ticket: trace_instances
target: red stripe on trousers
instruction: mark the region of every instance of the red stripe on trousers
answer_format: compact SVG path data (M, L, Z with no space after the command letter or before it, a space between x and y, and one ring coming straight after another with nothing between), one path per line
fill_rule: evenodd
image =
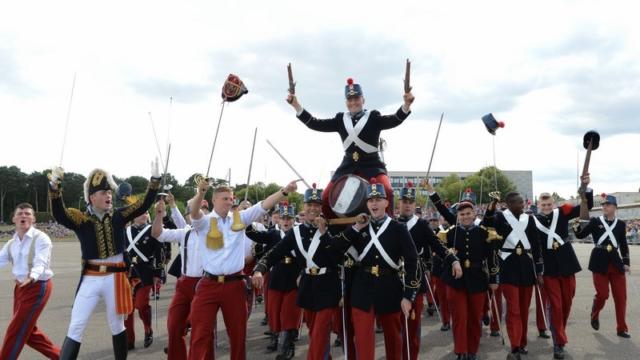
M168 332L168 360L182 360L187 359L187 349L185 339L185 334L187 326L189 322L189 315L192 301L194 297L197 283L200 279L199 277L190 277L182 275L177 281L174 295L168 310L167 328ZM212 354L208 357L211 358Z
M476 354L478 350L481 333L481 321L483 304L485 304L486 292L470 293L465 289L458 289L451 287L447 287L447 298L449 302L452 322L452 328L454 336L454 352L457 354L468 354L466 353Z
M527 336L529 309L533 291L533 286L517 286L509 284L501 284L502 291L506 301L506 321L508 337L509 337L512 349L515 348L525 347L527 344Z
M390 360L401 359L402 350L402 346L407 346L402 343L402 327L401 312L395 312L376 315L372 307L369 311L365 311L352 307L352 316L355 333L355 338L356 356L358 360L373 360L375 357L375 323L377 318L382 326L385 343L385 359Z
M218 310L221 310L226 329L229 337L230 347L230 360L246 360L246 336L247 322L246 289L245 282L241 280L232 281L221 283L203 277L198 283L193 301L191 305L190 317L192 327L189 354L189 360L209 360L213 346L213 331Z
M566 328L571 309L573 298L575 294L576 286L575 274L568 276L544 276L544 287L548 298L550 310L549 312L550 316L548 320L550 323L554 344L564 346L568 341L566 332Z
M626 289L626 281L624 272L620 272L614 265L610 263L607 274L592 273L594 286L596 291L593 304L594 307L592 316L597 319L600 312L604 306L609 296L609 286L610 284L615 307L617 327L617 332L625 331L629 331L625 320L626 312L626 302L627 298Z
M55 359L59 359L60 348L53 344L46 334L41 331L37 326L37 321L44 308L47 303L52 291L52 283L50 280L45 283L39 281L25 286L21 288L16 285L14 291L13 316L4 335L2 347L0 350L0 359L12 359L9 355L13 352L16 356L14 359L17 359L25 344L39 352L48 358ZM22 331L24 335L18 339L18 334ZM45 286L44 295L41 295L42 290L42 286Z

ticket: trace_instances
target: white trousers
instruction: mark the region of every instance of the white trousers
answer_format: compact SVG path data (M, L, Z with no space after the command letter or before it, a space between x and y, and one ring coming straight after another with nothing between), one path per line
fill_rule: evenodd
M77 342L81 342L83 334L90 317L94 310L99 300L103 298L105 303L107 319L112 335L117 335L125 330L124 321L126 316L116 314L114 274L104 276L97 276L85 275L82 280L80 287L76 295L72 310L71 319L67 336Z

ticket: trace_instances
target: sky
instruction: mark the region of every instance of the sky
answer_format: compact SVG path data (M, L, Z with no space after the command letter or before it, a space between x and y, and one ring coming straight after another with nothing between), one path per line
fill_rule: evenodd
M238 74L250 92L239 100L225 106L210 175L225 178L231 168L231 184L246 184L254 129L258 132L251 182L286 182L297 177L265 142L269 139L308 182L323 187L343 157L339 134L313 132L296 119L294 110L285 102L287 83L286 63L292 62L299 102L315 116L325 119L345 110L344 86L349 76L362 85L367 109L392 113L402 104L404 61L411 58L414 101L410 117L401 125L382 134L388 145L384 156L389 170L426 172L441 112L444 118L432 166L432 171L474 171L493 163L492 144L495 139L496 165L503 170L533 170L534 192L556 191L566 198L575 194L577 173L585 157L582 134L594 128L601 134L600 148L592 153L590 172L594 192L639 191L640 95L640 37L639 6L636 2L580 1L466 1L444 2L333 1L313 2L287 1L109 1L7 2L0 15L0 165L15 165L27 172L60 165L67 112L74 75L76 79L61 167L84 175L99 166L121 177L150 174L150 163L158 154L150 120L151 113L162 153L171 142L169 171L182 181L195 172L206 172L221 105L220 89L228 73ZM480 118L490 112L507 125L493 138L485 131Z

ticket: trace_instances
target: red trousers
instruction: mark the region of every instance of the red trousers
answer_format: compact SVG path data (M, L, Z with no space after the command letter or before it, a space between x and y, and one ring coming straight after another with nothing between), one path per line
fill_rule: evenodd
M476 354L478 350L482 330L481 327L481 321L483 305L486 303L486 292L470 293L465 289L458 289L451 287L447 287L447 298L449 302L451 314L454 339L454 352L457 354L468 354L466 353Z
M349 304L345 304L344 311L344 316L346 320L346 326L345 326L347 334L346 341L348 360L356 360L355 351L354 335L354 331L353 324L351 316L351 307ZM343 325L343 307L339 307L334 311L333 322L333 332L339 336L340 340L344 342Z
M610 284L615 307L617 326L617 332L629 331L625 320L626 312L626 302L627 298L626 289L626 281L624 272L620 272L613 264L610 263L607 274L593 273L593 281L596 292L593 303L592 315L593 319L598 318L600 312L609 296L609 286Z
M128 343L131 344L135 343L135 325L134 327L135 310L137 309L144 326L145 335L152 330L151 325L151 307L149 303L149 298L153 285L148 285L146 286L141 286L134 290L133 300L134 308L133 312L129 314L125 321L125 326L127 334Z
M424 302L425 294L419 293L416 297L412 310L411 316L407 319L409 340L409 350L410 354L409 359L413 360L417 360L420 351L421 331L421 320L424 307ZM402 346L402 358L406 360L407 359L406 346ZM404 314L400 313L402 327L404 328ZM403 341L404 345L405 330L402 331Z
M507 312L506 317L507 332L509 337L512 349L527 346L527 336L529 309L533 291L533 286L519 286L508 284L501 284L502 291L506 301Z
M547 295L549 307L549 321L554 344L556 345L563 346L568 342L566 331L566 327L571 309L572 303L576 288L576 280L574 275L568 276L544 276L544 287Z
M536 306L536 323L538 331L547 330L547 326L545 322L545 317L546 313L543 316L543 312L547 311L548 303L548 298L544 287L536 286L534 288L534 297L533 301L535 302ZM542 305L540 304L542 300Z
M13 316L4 335L2 347L0 350L0 359L12 360L18 359L25 343L48 358L53 359L59 359L60 348L53 344L49 338L37 327L37 321L42 311L47 303L52 291L52 281L38 281L20 288L17 284L14 288Z
M174 295L168 310L167 328L168 334L168 360L181 360L187 358L187 351L185 339L186 328L189 322L189 315L193 298L194 298L196 285L200 279L199 277L190 277L183 275L177 281Z
M392 217L394 216L393 211L393 192L389 178L386 174L379 174L375 177L378 184L379 183L382 184L385 190L386 196L389 204L386 210L387 214ZM335 218L337 217L334 213L329 205L329 198L333 185L333 181L330 181L322 192L322 204L323 202L322 211L323 215L328 218ZM355 175L361 176L362 175L356 172ZM370 179L365 179L366 181L370 182Z
M434 290L442 319L442 324L450 324L450 316L448 303L447 298L447 287L446 285L439 276L432 276L433 280L432 285L434 286Z
M282 331L298 329L301 319L301 309L296 305L297 289L285 292L269 289L267 291L269 299L268 317L269 327L271 331L278 333Z
M247 322L246 289L245 282L241 280L230 281L222 283L203 277L197 284L194 298L191 304L190 318L192 327L189 354L189 360L210 360L213 347L214 328L218 311L221 309L230 344L230 360L246 360L246 336Z
M307 356L307 360L322 360L331 359L330 348L330 337L332 326L332 318L336 308L329 308L316 311L304 310L305 318L309 331L309 348Z
M493 292L489 289L485 300L486 300L483 308L483 312L485 315L491 313L490 324L490 331L500 331L500 326L499 324L502 320L502 292L499 286L498 289ZM492 300L491 296L495 297L496 300ZM491 301L495 301L495 305L493 302Z
M402 347L407 345L402 342L402 324L403 322L401 312L396 312L376 315L374 311L373 306L369 311L365 311L352 307L352 317L355 335L355 341L356 355L358 360L373 360L375 357L375 326L376 318L380 321L383 331L385 346L385 360L402 359Z

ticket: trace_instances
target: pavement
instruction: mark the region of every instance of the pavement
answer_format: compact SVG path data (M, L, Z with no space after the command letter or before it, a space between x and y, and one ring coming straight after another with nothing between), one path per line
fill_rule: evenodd
M640 272L633 272L633 264L640 264L640 248L631 246L632 270L628 284L627 321L632 339L623 339L616 336L613 303L611 297L600 315L601 328L597 333L589 325L589 313L594 292L590 272L586 269L592 245L584 244L574 244L584 271L577 274L577 288L568 328L567 359L640 359L640 294L637 289L640 284ZM80 259L80 250L78 242L55 242L52 255L54 276L53 281L54 286L51 298L37 324L56 344L61 344L66 336L74 295L79 277ZM143 330L141 321L136 318L136 349L129 353L129 359L166 359L163 349L167 341L166 316L176 279L170 276L168 282L163 286L158 304L157 327L154 320L154 342L148 349L143 348ZM101 302L92 316L84 336L79 359L112 359L111 335L107 326L104 306ZM451 332L440 332L437 315L430 317L424 313L420 359L455 359L452 353L453 343ZM262 334L267 328L260 325L264 310L263 305L257 305L248 321L247 359L274 359L276 354L263 354L269 339ZM0 342L4 337L4 333L12 313L14 283L9 269L5 268L0 271ZM528 356L522 356L526 360L543 359L552 359L552 341L538 338L535 322L535 306L530 309ZM488 329L484 326L479 353L480 359L506 359L507 346L502 346L500 339L489 337ZM221 315L218 315L218 345L216 351L217 359L229 359L229 347ZM297 344L296 359L305 359L308 346L307 331L303 324L301 340ZM26 346L21 355L20 359L41 359L41 355ZM377 359L384 359L384 347L382 335L377 334ZM331 347L334 359L343 359L342 348Z

